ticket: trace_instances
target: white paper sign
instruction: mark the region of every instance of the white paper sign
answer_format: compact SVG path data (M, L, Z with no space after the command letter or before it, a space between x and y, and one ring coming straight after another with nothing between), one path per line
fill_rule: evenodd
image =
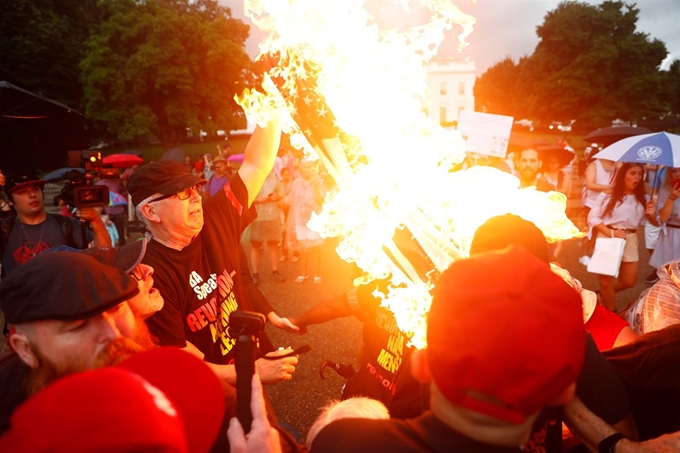
M468 151L480 154L488 155L503 158L506 156L509 139L514 118L510 116L499 115L468 111L465 110L460 113L457 130L466 142Z

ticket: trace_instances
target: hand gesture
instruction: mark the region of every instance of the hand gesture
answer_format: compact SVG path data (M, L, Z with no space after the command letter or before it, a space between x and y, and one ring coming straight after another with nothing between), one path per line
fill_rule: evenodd
M276 360L258 359L255 363L256 372L260 375L260 378L263 384L275 384L282 381L291 380L296 367L298 363L298 356L293 356ZM286 348L288 349L275 351L266 354L267 357L275 357L293 352L291 348Z
M282 318L278 316L275 312L270 312L267 316L270 322L276 327L290 333L299 333L300 329L293 323L287 318Z
M292 317L290 318L283 318L285 319L289 319L289 322L296 327L297 330L294 332L298 334L298 335L302 335L307 333L308 330L306 325L300 325L300 324L297 318Z
M628 235L625 231L616 229L614 229L612 230L613 234L613 237L617 238L621 238L626 239Z
M278 431L271 426L267 419L262 387L259 376L255 374L252 379L251 405L251 411L253 418L250 432L245 434L241 425L237 418L231 418L227 432L231 453L280 453L282 450Z
M680 186L675 186L673 189L673 190L669 197L672 201L674 201L680 197Z

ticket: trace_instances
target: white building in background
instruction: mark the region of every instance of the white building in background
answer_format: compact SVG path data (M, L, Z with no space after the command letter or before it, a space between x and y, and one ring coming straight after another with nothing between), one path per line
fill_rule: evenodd
M460 60L435 60L428 63L425 67L428 75L427 80L430 95L422 102L423 112L429 117L441 123L449 123L458 120L461 111L465 110L474 111L475 105L473 90L475 79L475 63L467 58Z

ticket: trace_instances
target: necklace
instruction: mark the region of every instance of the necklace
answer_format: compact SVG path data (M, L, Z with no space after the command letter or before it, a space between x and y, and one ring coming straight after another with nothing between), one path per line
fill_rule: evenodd
M45 229L45 226L48 220L46 217L45 220L41 223L43 223L39 239L36 243L36 247L35 250L31 248L30 244L31 242L23 223L20 219L19 223L26 239L26 247L30 250L30 254L31 258L34 258L40 250L37 249L42 241L43 234Z

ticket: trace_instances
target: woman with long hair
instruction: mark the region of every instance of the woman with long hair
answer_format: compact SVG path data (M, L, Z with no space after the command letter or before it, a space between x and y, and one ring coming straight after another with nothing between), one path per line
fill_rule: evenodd
M641 224L645 217L647 203L643 181L644 171L642 165L635 163L624 163L617 171L611 194L601 193L597 198L588 216L588 222L591 227L588 237L621 238L626 240L622 262L619 271L618 280L612 276L598 275L600 284L601 300L602 304L611 311L616 311L616 292L632 287L637 280L639 256L638 247L637 229Z
M656 268L665 264L670 261L680 259L680 203L676 202L680 194L680 168L668 168L665 176L664 183L659 193L658 202L655 207L654 216L655 218L658 210L658 216L655 220L659 222L662 226L658 242L650 259L650 265Z

